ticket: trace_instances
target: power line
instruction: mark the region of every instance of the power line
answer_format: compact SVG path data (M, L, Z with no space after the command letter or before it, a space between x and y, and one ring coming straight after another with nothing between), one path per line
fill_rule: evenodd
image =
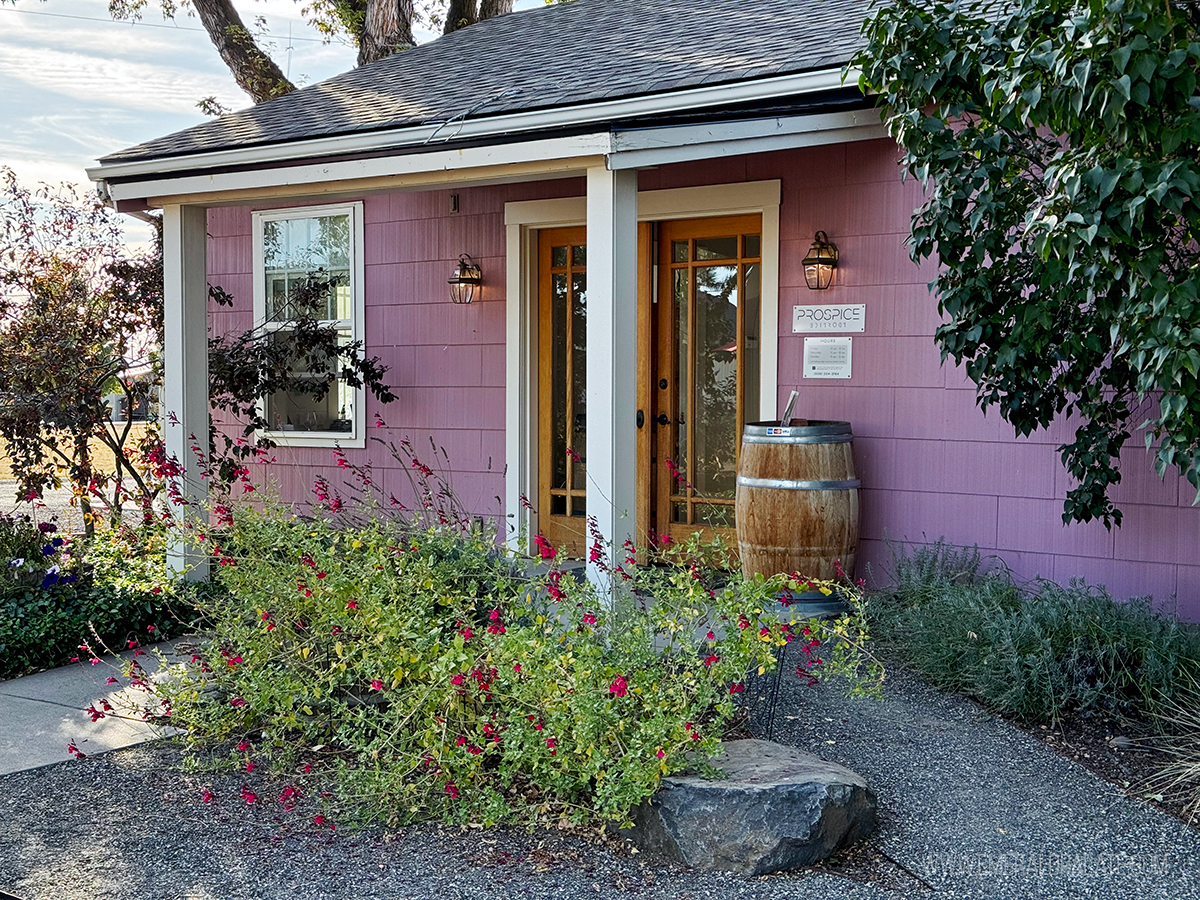
M113 25L131 25L145 27L150 27L208 34L203 28L192 28L170 24L138 21L118 21L118 20L24 9L7 6L0 6L0 11L12 12L24 14L101 23ZM323 39L289 35L289 41L301 41L321 43L332 43ZM344 43L339 41L335 43Z

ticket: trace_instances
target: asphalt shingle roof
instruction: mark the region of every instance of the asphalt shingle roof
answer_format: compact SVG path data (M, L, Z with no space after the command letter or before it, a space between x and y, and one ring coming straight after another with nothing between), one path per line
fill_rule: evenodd
M107 156L103 163L126 162L442 122L470 111L471 120L508 113L658 93L827 68L845 63L860 42L860 27L868 12L869 0L576 0L568 3L518 12L486 21L285 96Z

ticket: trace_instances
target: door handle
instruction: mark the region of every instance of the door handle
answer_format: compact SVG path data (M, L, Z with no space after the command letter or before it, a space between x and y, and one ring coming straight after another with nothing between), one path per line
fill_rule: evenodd
M639 430L643 428L645 423L645 415L643 410L639 409L636 415L636 425Z
M655 421L661 426L666 426L670 424L670 418L664 413L660 413L657 417Z

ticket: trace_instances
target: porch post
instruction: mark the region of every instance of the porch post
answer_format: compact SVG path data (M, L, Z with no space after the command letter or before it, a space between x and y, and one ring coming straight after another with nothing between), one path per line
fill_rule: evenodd
M622 542L635 537L636 513L637 307L637 172L632 170L611 171L599 165L587 170L587 365L586 376L587 454L587 505L602 534L612 542L619 562Z
M196 474L197 461L192 447L197 444L208 452L208 374L207 345L206 208L168 204L163 210L164 330L163 362L164 370L162 425L167 457L176 460L185 470L178 487L186 500L195 506L171 507L175 515L204 516L200 508L207 496L207 485ZM208 557L177 531L168 548L168 567L188 580L205 580L208 576Z

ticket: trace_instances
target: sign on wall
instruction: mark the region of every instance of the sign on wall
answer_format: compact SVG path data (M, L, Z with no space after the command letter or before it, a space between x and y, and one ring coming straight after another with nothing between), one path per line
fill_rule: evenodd
M793 307L793 333L840 332L863 332L865 328L865 304L854 304L850 305L798 305Z
M850 379L852 368L852 337L808 337L804 338L803 378Z

